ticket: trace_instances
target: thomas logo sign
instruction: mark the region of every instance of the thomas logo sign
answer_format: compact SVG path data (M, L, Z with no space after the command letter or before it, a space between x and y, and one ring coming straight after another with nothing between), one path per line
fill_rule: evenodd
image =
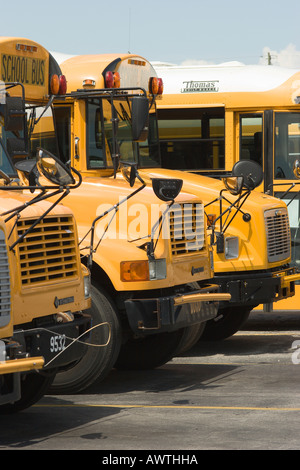
M199 93L214 92L218 92L219 90L219 82L218 80L215 80L211 81L184 81L183 84L183 88L181 89L181 93Z

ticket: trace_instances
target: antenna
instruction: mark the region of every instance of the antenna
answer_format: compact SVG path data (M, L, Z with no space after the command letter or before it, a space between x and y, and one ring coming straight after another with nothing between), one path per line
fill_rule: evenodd
M130 52L131 46L130 48L131 44L131 8L129 8L129 16L128 21L129 19L128 28L128 53L132 53Z
M271 54L269 51L267 54L267 64L269 65L273 65L272 63L272 59L276 59L277 57L277 55L271 55Z

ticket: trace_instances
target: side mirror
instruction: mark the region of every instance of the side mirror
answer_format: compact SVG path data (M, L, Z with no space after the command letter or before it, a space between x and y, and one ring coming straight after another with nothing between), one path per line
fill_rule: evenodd
M177 197L181 190L183 184L183 180L179 179L159 178L152 178L152 187L155 194L158 198L164 201L173 201ZM129 183L131 187L134 185L136 178L140 180L142 184L145 184L141 177L139 175L136 165L131 163L121 162L121 172L125 180Z
M132 105L131 109L132 127L132 137L134 141L144 141L148 138L149 122L149 102L147 96L136 96L131 99Z
M36 161L34 160L23 160L15 163L15 167L17 171L18 176L21 182L24 186L35 186L36 184L36 179L37 179L35 170L36 168Z
M24 125L25 109L25 105L24 100L20 97L13 97L7 96L5 100L4 127L6 131L20 131L25 130Z
M179 179L156 178L152 178L152 184L153 190L156 196L160 199L164 201L173 201L177 196L180 192L183 184L183 180Z
M300 179L300 162L299 160L295 160L293 166L293 170L294 176L298 179Z
M127 165L124 163L121 168L121 172L124 178L130 185L131 188L134 185L136 177L137 177L137 170L136 165L130 164Z
M239 176L237 177L227 177L222 179L224 184L226 188L231 194L235 195L239 195L241 192L243 188L244 182L244 178L243 176Z
M251 190L255 189L257 187L262 183L263 179L263 171L261 166L257 163L253 161L249 160L240 160L233 165L232 172L232 176L243 177L243 185L246 189Z
M76 182L70 170L59 160L53 155L49 152L43 149L39 148L37 150L37 168L41 176L46 178L47 181L55 185L64 186L74 185Z

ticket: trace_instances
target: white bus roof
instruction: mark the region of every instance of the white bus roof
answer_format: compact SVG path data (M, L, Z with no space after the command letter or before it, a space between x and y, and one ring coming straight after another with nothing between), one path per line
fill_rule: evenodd
M224 64L209 66L202 65L180 66L164 64L156 62L151 62L158 76L163 79L164 87L164 94L172 94L192 92L244 92L265 91L273 89L285 82L295 74L300 72L298 69L287 68L276 66L252 65L245 65L237 63L229 65ZM300 80L300 73L297 79Z

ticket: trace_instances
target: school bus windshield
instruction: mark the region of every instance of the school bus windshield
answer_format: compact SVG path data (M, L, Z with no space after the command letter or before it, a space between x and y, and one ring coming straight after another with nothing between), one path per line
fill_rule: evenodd
M58 149L53 116L52 108L50 106L46 111L44 107L38 106L31 106L26 109L27 115L28 130L29 140L29 158L35 159L36 155L36 149L39 147L43 148L55 155L58 156Z
M157 166L159 158L159 150L157 125L155 115L150 115L150 121L148 139L143 142L137 143L133 141L132 136L131 111L130 100L126 99L114 99L112 106L110 99L100 97L87 100L87 147L88 169L113 167L111 156L115 153L119 154L122 161L131 162L137 162L142 166ZM115 130L113 122L118 122ZM117 141L117 148L114 147Z
M10 160L5 149L5 147L2 138L0 138L0 170L2 171L9 176L13 176L16 173Z
M1 170L8 175L12 176L16 174L13 164L8 152L12 142L21 142L23 138L23 131L16 131L12 132L12 131L5 130L4 115L4 111L3 106L4 105L0 104L0 170Z

